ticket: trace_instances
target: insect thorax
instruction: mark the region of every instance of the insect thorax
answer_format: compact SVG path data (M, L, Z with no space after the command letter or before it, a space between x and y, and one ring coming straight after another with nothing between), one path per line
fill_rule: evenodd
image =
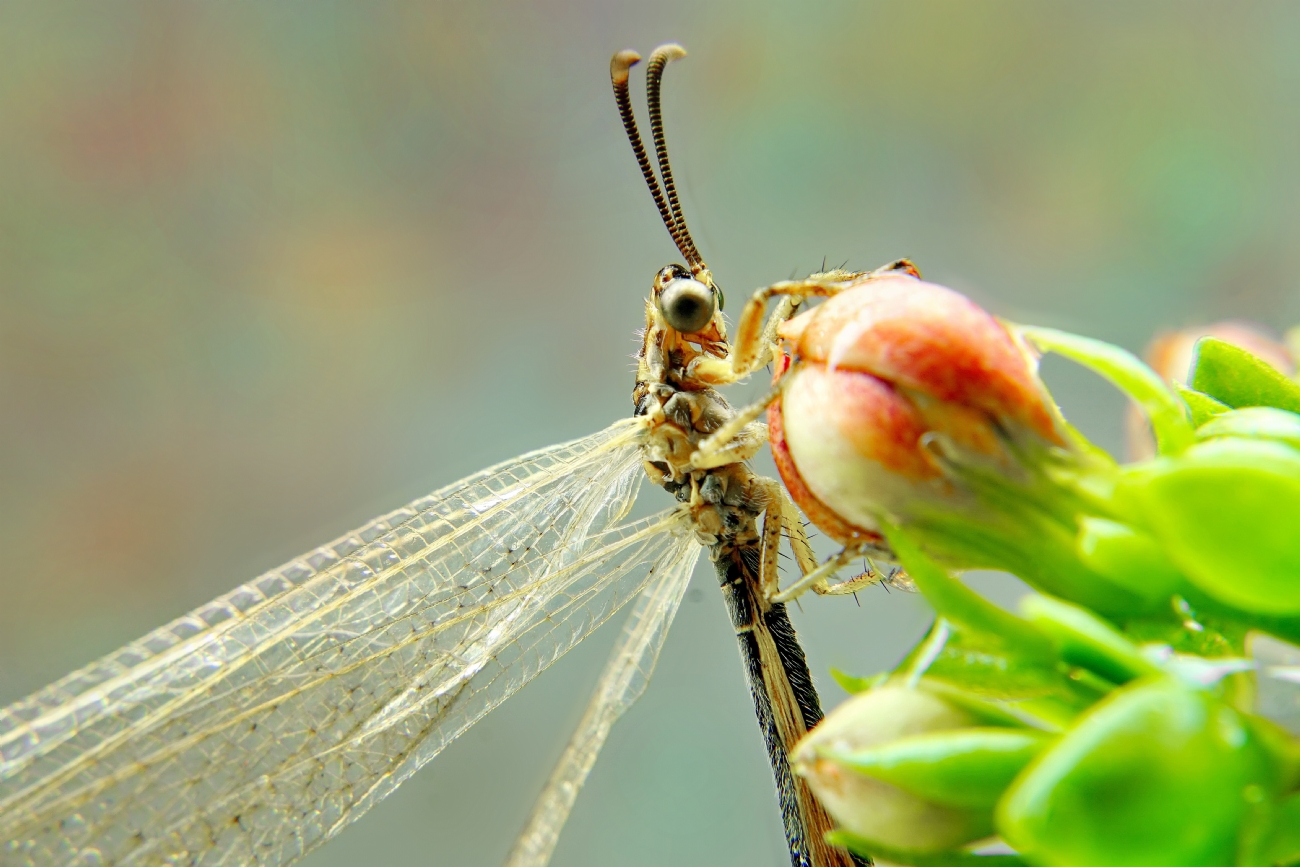
M646 422L641 446L645 470L651 481L673 494L691 513L698 540L718 553L718 546L746 546L758 543L757 520L766 507L767 495L758 477L741 461L701 470L690 465L700 443L736 415L720 392L693 375L694 363L701 358L725 359L730 351L720 316L703 331L685 335L667 326L654 300L647 301L647 323L638 360L637 382L632 393L636 416Z

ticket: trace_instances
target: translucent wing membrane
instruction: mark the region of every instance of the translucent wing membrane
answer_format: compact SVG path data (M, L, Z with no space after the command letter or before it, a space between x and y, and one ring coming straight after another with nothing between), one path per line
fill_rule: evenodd
M536 804L507 861L505 867L546 867L578 794L593 767L614 723L644 692L673 619L686 590L701 549L699 545L684 540L676 557L660 571L659 577L641 592L611 654L586 710Z
M0 862L7 864L281 864L293 861L355 819L477 720L586 636L666 568L678 569L688 519L678 511L623 524L642 476L635 423L628 421L587 438L525 455L447 487L270 573L0 712Z

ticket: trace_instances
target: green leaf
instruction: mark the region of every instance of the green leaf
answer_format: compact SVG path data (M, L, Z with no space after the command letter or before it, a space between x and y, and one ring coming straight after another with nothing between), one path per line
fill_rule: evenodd
M1195 434L1200 441L1220 437L1237 437L1278 441L1300 450L1300 415L1271 407L1250 407L1244 409L1228 411L1199 426Z
M1177 459L1161 459L1133 469L1125 480L1131 495L1141 500L1150 530L1169 553L1170 558L1197 587L1218 600L1250 612L1287 615L1300 613L1300 536L1296 523L1300 510L1300 452L1274 442L1221 437L1197 445Z
M1060 655L1067 663L1088 669L1116 684L1122 684L1139 677L1159 673L1159 668L1144 658L1135 646L1114 628L1084 609L1050 597L1034 594L1022 599L1019 607L1023 616L1055 641Z
M932 803L955 807L991 810L1011 782L1049 742L1047 736L1027 729L969 728L902 737L871 749L852 751L824 748L817 751L820 757L897 787Z
M1156 373L1130 352L1101 341L1047 328L1019 326L1021 333L1030 341L1044 351L1054 351L1087 367L1108 380L1134 400L1148 416L1161 454L1178 454L1192 442L1192 431L1187 408L1183 402Z
M1015 855L979 855L969 852L956 851L935 853L920 852L889 846L844 830L837 830L826 833L825 839L833 845L839 846L861 856L908 867L1029 867L1026 861Z
M1217 415L1230 410L1229 406L1207 395L1174 382L1176 389L1191 413L1193 427L1199 427Z
M1257 406L1273 407L1293 412L1300 412L1300 386L1267 363L1243 349L1227 342L1212 338L1202 338L1197 344L1191 379L1192 387L1234 408Z
M1137 682L1113 693L1036 760L1014 783L998 807L997 826L1007 841L1031 861L1053 867L1178 867L1233 864L1244 829L1276 789L1276 772L1243 717L1202 690L1188 688L1168 678Z
M1051 659L1051 643L1030 625L985 599L960 581L950 576L919 549L909 536L898 527L886 524L882 529L901 564L938 615L972 631L984 633L1015 652L1039 659Z

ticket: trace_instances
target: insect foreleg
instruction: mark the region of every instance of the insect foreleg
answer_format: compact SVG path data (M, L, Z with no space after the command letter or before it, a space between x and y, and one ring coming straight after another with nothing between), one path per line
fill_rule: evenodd
M739 460L746 460L757 453L757 449L749 451L751 443L756 443L759 448L769 440L766 425L755 422L771 404L781 397L783 377L782 382L778 382L769 393L758 401L735 412L729 420L700 442L692 456L691 468L702 469L715 467ZM749 452L738 458L733 455Z
M837 269L816 274L802 280L783 281L755 291L742 312L732 344L732 352L727 359L701 359L699 363L708 367L707 374L711 381L722 384L739 380L767 364L771 359L779 326L795 312L806 297L830 297L865 280L902 272L920 278L920 273L910 260L900 259L869 272L857 272ZM768 302L777 297L783 299L765 321L764 316Z
M842 286L837 282L810 279L795 281L786 281L756 290L747 302L740 317L732 344L732 351L725 363L730 367L729 373L733 380L738 380L767 364L771 360L777 329L807 297L827 297L837 293ZM770 318L765 321L764 317L768 301L778 297L783 299Z

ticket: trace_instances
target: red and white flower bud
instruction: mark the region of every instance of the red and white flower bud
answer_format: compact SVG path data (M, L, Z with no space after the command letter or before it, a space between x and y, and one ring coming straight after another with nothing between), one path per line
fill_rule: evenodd
M772 444L778 469L793 498L815 524L840 542L874 538L880 517L906 521L918 507L973 508L979 504L944 469L924 440L938 438L945 454L1004 472L1015 472L1017 460L1011 444L1063 445L1055 409L1037 375L1035 358L1001 323L962 294L900 273L870 277L784 325L780 332L787 357L779 364L778 377L794 364L781 399L768 410Z

